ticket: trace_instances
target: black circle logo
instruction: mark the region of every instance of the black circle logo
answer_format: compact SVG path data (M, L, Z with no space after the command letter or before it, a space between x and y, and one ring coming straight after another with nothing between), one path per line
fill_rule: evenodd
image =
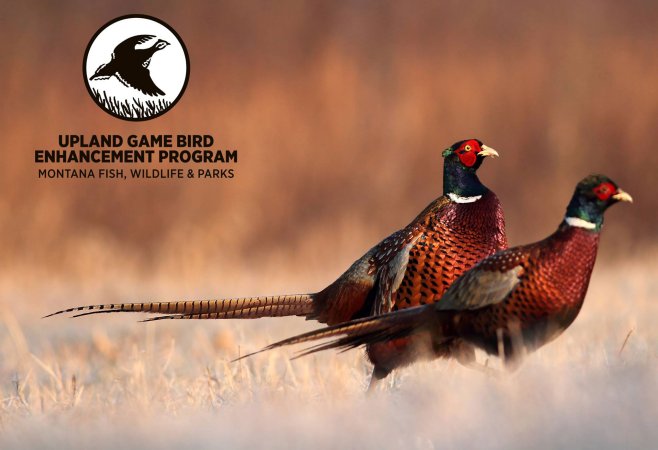
M139 121L152 119L169 111L183 95L189 79L189 57L183 41L173 28L159 19L144 15L128 15L114 19L99 29L92 38L86 49L83 64L83 73L87 90L98 106L111 115L124 120Z

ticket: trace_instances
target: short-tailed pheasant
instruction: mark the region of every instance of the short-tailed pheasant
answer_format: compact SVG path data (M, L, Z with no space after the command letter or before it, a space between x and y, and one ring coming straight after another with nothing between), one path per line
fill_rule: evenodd
M159 39L151 47L143 48L136 48L137 45L143 44L154 38L154 35L137 35L126 39L116 46L111 56L110 62L99 66L94 74L89 79L90 81L97 80L105 80L114 76L125 86L134 88L150 96L166 95L154 82L148 69L151 59L155 52L163 49L170 44L166 41Z
M60 311L50 315L80 311L75 317L91 314L115 312L145 312L166 314L146 320L253 318L297 315L332 325L355 319L434 302L440 299L446 290L461 274L483 258L507 247L503 212L497 196L482 184L476 174L486 156L498 156L497 152L475 138L456 143L444 151L443 195L434 201L407 226L386 238L361 257L337 280L321 291L313 294L269 296L214 300L134 303L85 306ZM395 341L374 344L367 349L374 366L373 381L383 378L393 369L410 361L408 349L413 338L406 337ZM446 354L456 353L470 355L474 350L457 339L441 349Z
M266 347L263 351L287 345L330 338L334 340L310 348L301 355L333 348L347 349L393 341L408 336L416 336L413 357L444 356L443 350L451 341L459 340L480 348L490 354L502 356L505 362L514 366L525 351L532 351L555 339L574 321L582 307L597 254L604 213L608 207L620 201L632 202L632 198L607 177L602 175L591 175L579 183L567 208L565 218L554 233L538 242L504 250L486 258L465 273L450 287L439 301L433 304L351 321L289 338Z

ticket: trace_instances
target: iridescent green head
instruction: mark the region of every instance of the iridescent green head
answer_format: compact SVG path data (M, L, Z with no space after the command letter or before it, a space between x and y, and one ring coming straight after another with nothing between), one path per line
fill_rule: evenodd
M632 197L620 188L615 182L605 175L595 174L587 177L580 181L576 187L575 191L566 211L565 222L570 225L592 230L597 232L600 231L603 221L604 212L612 205L619 202L632 202Z
M480 182L476 175L477 171L486 157L490 156L493 157L499 156L495 150L485 145L479 139L468 139L457 142L447 149L443 151L442 155L444 158L444 175L443 179L444 195L450 195L454 202L454 197L463 197L469 199L482 195L487 189Z

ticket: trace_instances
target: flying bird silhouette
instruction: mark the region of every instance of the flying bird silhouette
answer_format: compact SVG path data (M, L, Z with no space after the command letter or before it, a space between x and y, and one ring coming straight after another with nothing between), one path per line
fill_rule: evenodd
M163 49L170 44L166 41L159 39L152 47L136 49L136 46L144 43L156 37L153 35L136 35L125 40L115 47L109 63L102 64L90 78L90 80L103 80L115 76L125 86L134 88L142 92L147 95L153 96L165 94L152 80L148 67L152 57L155 52Z

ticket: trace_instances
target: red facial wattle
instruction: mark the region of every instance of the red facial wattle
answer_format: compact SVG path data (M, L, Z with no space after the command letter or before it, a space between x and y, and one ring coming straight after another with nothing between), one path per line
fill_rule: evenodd
M474 140L470 140L465 142L458 148L456 152L461 162L467 167L472 167L476 163L477 159L477 152L481 151L480 144Z
M609 199L616 191L616 187L612 183L608 182L603 182L594 188L593 191L599 200L605 201Z
M477 157L474 151L472 151L468 152L458 153L459 158L462 163L463 164L468 167L471 167L475 164Z

